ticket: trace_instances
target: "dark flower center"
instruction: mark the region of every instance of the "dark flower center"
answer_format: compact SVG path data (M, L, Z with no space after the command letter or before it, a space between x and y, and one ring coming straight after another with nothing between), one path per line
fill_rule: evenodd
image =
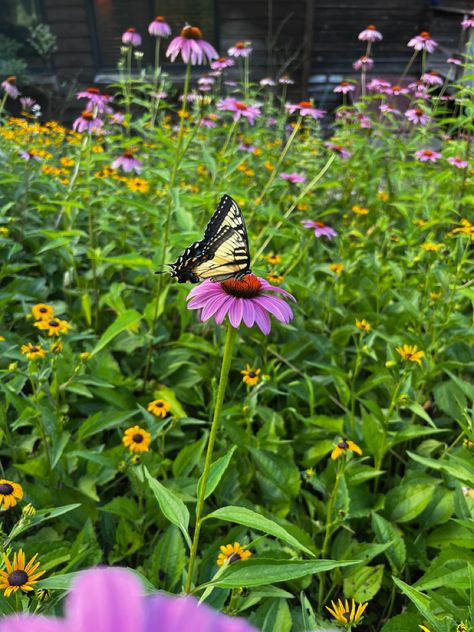
M337 444L337 447L343 450L347 450L349 447L348 443L344 440Z
M201 30L197 27L191 26L186 26L182 29L181 33L181 37L188 39L191 39L198 40L202 39L202 34Z
M224 281L220 284L226 293L238 298L254 298L261 294L261 283L257 277L252 274L248 274L242 280L232 279Z
M156 16L155 19L155 21L161 22L165 22L165 20L163 16Z
M161 408L159 407L163 407L163 402L157 402L155 405L155 406Z
M7 77L6 81L9 83L15 83L16 81L16 77L14 76L11 76Z
M91 94L100 94L100 90L98 88L92 87L88 87L86 91Z
M245 43L241 42L237 42L235 45L235 48L240 49L245 49L246 47Z
M229 564L231 564L240 560L241 559L239 554L238 553L234 553L227 559L229 560Z
M431 150L424 150L424 152L423 152L425 156L432 156L434 152Z
M40 349L36 346L34 346L30 348L30 352L36 353L40 351Z
M221 62L221 63L226 61L226 58L225 57L221 57L217 59L217 62Z
M46 313L48 310L44 307L42 307L38 310L42 313Z
M316 227L321 228L327 227L326 226L325 224L321 222L316 221L314 222Z
M419 109L421 108L416 108L415 111L416 116L422 116L423 114L423 110Z
M8 583L12 586L21 586L25 584L28 580L28 574L23 570L14 570L8 577Z
M142 434L137 433L133 435L132 438L135 443L140 443L142 442L144 438Z
M248 377L253 378L257 377L256 376L256 372L255 371L251 371L248 373Z
M50 320L48 323L49 326L52 327L59 327L59 322L56 320Z
M0 484L0 494L5 496L10 495L11 495L13 491L13 487L11 484L7 483L4 483Z
M136 33L136 29L132 27L131 27L127 29L127 32L132 33Z
M348 86L349 84L348 82L344 81L342 82L340 82L340 86Z
M376 30L376 26L374 25L370 25L366 28L369 30Z
M391 88L395 91L397 91L401 89L401 86L397 85L395 85Z
M297 105L302 108L309 108L313 107L311 102L309 101L302 101Z
M238 110L242 110L243 111L248 109L248 106L245 104L241 102L237 102L236 101L235 106Z
M133 152L129 151L125 151L127 152L124 152L123 157L127 158L128 159L132 159L134 156Z
M420 37L426 40L426 39L430 39L430 35L429 32L421 32L419 36Z
M91 112L87 111L83 111L81 115L82 118L87 120L91 120L93 118L93 114Z

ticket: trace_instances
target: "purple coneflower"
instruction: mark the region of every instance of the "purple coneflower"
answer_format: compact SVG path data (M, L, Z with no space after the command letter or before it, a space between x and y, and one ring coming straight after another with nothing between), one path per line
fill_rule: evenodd
M201 309L200 318L204 322L213 316L217 324L221 324L227 314L232 327L238 328L242 321L248 327L252 327L255 323L265 335L271 331L271 322L269 313L287 325L293 317L292 310L284 300L267 292L276 292L294 301L294 297L288 292L278 287L274 287L265 280L249 273L241 280L230 279L220 283L207 280L192 289L187 297L189 309Z
M236 121L243 117L247 119L252 126L261 113L260 107L256 105L248 105L232 97L228 97L218 102L217 106L219 110L232 112L234 121Z
M197 82L199 86L204 86L211 87L215 84L215 79L207 74L199 78Z
M224 57L220 57L214 61L210 64L212 70L224 70L224 69L235 65L235 63L232 59Z
M142 162L138 159L134 157L134 153L130 150L126 150L121 156L114 160L111 166L114 169L118 169L121 167L124 172L128 173L134 170L138 175L142 169Z
M202 39L202 31L197 27L186 25L181 31L180 35L172 40L166 52L166 56L170 58L173 63L180 53L184 63L188 64L189 62L193 65L201 65L219 57L218 53L210 43Z
M356 119L359 123L360 127L364 129L368 129L372 128L372 123L370 119L370 118L365 115L361 114L358 114L356 118Z
M327 112L324 110L318 109L314 107L311 101L302 101L297 104L287 104L285 107L290 114L297 112L301 117L310 116L316 119L320 119L324 117Z
M218 116L214 114L210 114L210 115L202 117L200 121L200 125L203 127L211 128L215 128L217 125Z
M426 85L420 80L408 84L408 88L413 91L415 97L423 99L429 99L428 89Z
M303 175L295 172L291 173L287 173L283 172L279 174L279 177L292 183L293 184L300 183L304 183L306 180L306 176Z
M257 150L257 148L253 145L244 142L239 145L239 149L241 150L252 154L256 152Z
M347 81L343 81L339 83L339 85L334 88L333 92L346 94L355 90L355 86Z
M432 53L438 45L436 41L432 39L428 32L424 31L410 40L406 46L411 47L418 51L426 50L428 53Z
M436 162L441 157L441 153L430 149L423 149L415 152L415 155L418 160L422 162Z
M308 220L304 220L300 222L307 228L313 228L316 237L318 238L324 236L329 240L337 236L338 233L334 229L323 223L318 221Z
M383 92L386 94L397 96L406 94L410 93L408 89L398 85L392 85L394 86L389 86L383 89Z
M260 80L259 83L261 87L272 87L276 86L276 82L271 78L269 77L265 77Z
M451 165L455 166L460 169L464 169L468 166L468 162L459 157L448 157L447 160Z
M461 22L463 29L474 28L474 9L471 13L471 16L465 19Z
M415 124L426 125L430 121L430 117L420 108L414 108L408 109L405 113L405 117L411 122Z
M20 94L21 94L16 85L16 76L9 76L0 84L3 89L8 96L13 99L17 99Z
M36 105L36 101L32 98L27 96L25 97L20 97L21 108L22 106L23 110L30 110Z
M99 117L95 117L93 113L85 109L78 118L73 122L72 127L74 131L81 133L85 131L99 133L103 126L103 122Z
M91 111L95 109L96 113L112 113L112 109L106 105L114 98L110 95L102 94L98 88L90 87L85 90L79 92L75 95L77 99L85 98L89 101L86 106L86 110Z
M268 119L267 117L266 124L268 126L273 126L277 125L278 121L277 119L273 117L269 117Z
M344 159L352 157L352 153L341 145L330 142L327 142L323 144L329 149L336 152L337 153Z
M228 49L228 54L232 57L243 57L243 58L247 57L251 54L252 50L250 42L237 42L234 46Z
M25 160L28 161L33 159L34 160L41 162L41 157L36 154L30 152L25 150L23 150L19 152L20 157Z
M374 60L368 56L364 55L358 59L354 62L353 63L353 68L358 71L361 70L370 70L373 68L374 64Z
M378 31L374 25L370 25L358 35L358 39L362 41L370 42L381 41L383 38L382 34Z
M463 62L462 61L461 59L451 57L446 60L447 62L447 63L459 66L461 66Z
M1 619L0 632L89 632L93 621L93 628L102 632L180 632L191 624L194 632L257 632L254 628L243 619L231 617L222 614L189 596L183 597L169 596L163 593L150 596L145 594L145 590L135 575L126 569L114 568L95 568L81 572L73 584L72 589L66 600L66 617L62 619L23 614L16 614Z
M400 114L400 111L394 107L393 106L392 104L388 103L384 104L380 104L379 109L382 113L387 114Z
M278 83L282 85L294 85L295 82L289 76L285 74L286 75L282 75L278 80Z
M371 91L378 92L382 92L391 85L389 82L383 79L376 78L372 78L367 87L367 89Z
M433 70L432 70L422 74L421 79L422 82L429 85L443 85L443 80L437 72Z
M130 45L134 47L137 47L141 45L142 40L141 35L137 33L136 28L130 27L122 35L122 43L127 46Z
M165 20L163 16L156 16L154 20L149 24L148 29L149 34L153 36L157 37L168 38L171 34L171 29L169 25Z
M113 124L122 125L124 122L125 118L124 114L119 112L116 112L110 115L110 122Z

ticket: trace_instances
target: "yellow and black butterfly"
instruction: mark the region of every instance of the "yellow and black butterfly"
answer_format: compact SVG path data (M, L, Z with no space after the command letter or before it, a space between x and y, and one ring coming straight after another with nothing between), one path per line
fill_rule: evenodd
M207 279L214 281L223 281L230 278L239 279L250 273L250 262L248 238L244 219L237 203L229 195L224 195L217 207L206 228L203 239L195 242L184 251L173 264L168 264L171 269L171 276L177 279L179 283L189 282L194 283Z

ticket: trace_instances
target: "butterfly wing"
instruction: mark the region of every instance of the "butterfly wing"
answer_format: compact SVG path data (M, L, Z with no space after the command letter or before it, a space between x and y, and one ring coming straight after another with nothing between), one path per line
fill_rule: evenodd
M248 239L245 223L239 207L235 201L228 195L224 195L207 225L203 239L192 244L177 260L174 264L170 264L172 276L176 277L179 282L190 282L195 283L205 279L220 281L231 278L238 278L244 276L250 272L250 261Z

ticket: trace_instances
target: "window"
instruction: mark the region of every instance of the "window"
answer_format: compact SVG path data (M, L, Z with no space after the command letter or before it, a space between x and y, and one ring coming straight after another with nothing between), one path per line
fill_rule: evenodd
M148 34L147 27L156 15L163 15L173 30L173 36L177 35L186 22L200 27L206 40L216 44L215 27L215 0L135 0L131 2L127 0L94 0L94 14L97 39L97 66L101 69L111 69L116 67L121 41L121 34L130 27L134 27L142 36L142 49L145 54L145 61L151 64L153 57L154 40Z

